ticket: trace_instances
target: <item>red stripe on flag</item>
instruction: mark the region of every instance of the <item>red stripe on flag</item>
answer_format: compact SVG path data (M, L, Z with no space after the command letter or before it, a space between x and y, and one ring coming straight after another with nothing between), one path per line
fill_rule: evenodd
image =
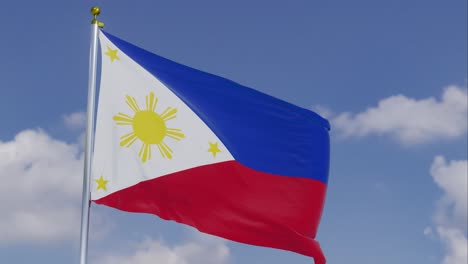
M94 202L116 208L125 211L155 214L166 220L172 220L192 226L203 232L238 242L287 250L314 257L317 264L324 264L325 260L319 245L314 239L316 234L323 206L326 189L326 185L319 181L306 178L278 176L253 170L235 161L228 161L189 169L142 182L104 197Z

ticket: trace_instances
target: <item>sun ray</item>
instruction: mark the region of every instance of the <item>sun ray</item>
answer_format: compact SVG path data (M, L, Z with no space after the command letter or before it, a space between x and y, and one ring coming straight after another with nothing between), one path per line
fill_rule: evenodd
M124 135L119 138L121 139L120 146L125 147L130 147L135 141L138 137L137 136L134 132L130 132L130 133Z
M126 100L127 98L126 102L129 107L136 113L141 111L135 98L128 95L126 95Z
M151 145L149 144L144 143L141 147L138 155L142 160L143 164L144 163L151 158Z
M165 156L164 153L162 150L160 145L158 143L157 147L158 145L159 153L161 153L161 156L164 158L166 158L166 154Z
M138 155L142 160L144 163L143 159L144 160L142 156L143 153L147 145L146 143L143 143L140 148Z
M152 145L148 145L148 160L151 159L152 153Z
M127 147L129 147L139 138L137 137L136 137L129 142Z
M132 100L134 105L135 105L138 110L138 111L142 111L141 110L139 106L138 103L134 97L131 97Z
M158 144L158 147L161 153L162 155L163 153L163 157L170 159L172 159L172 155L173 151L165 142L160 142L162 143Z
M147 144L147 148L145 152L147 159L147 160L151 159L151 155L152 147L150 144Z
M163 112L159 114L161 117L167 113L171 108L172 107L167 107Z
M168 107L164 112L160 114L161 118L165 121L167 121L176 118L177 108L174 108Z
M130 117L130 116L120 112L119 111L118 115L114 116L113 118L114 122L115 120L117 125L132 125L133 121L133 117Z
M182 131L181 129L169 128L168 127L166 134L167 136L176 140L179 141L183 138L185 138L185 135L180 131Z
M170 153L173 153L173 150L164 142L162 142L160 143L164 145L163 146L167 148Z
M150 111L154 112L158 101L158 98L154 96L154 94L152 91L150 94L146 96L146 109Z

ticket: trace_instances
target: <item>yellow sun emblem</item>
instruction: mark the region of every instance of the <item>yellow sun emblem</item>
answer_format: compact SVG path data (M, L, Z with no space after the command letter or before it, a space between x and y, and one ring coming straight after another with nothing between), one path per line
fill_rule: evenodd
M146 96L146 107L145 111L140 109L135 98L128 95L126 97L126 103L131 109L135 113L133 117L120 112L115 116L113 118L117 125L132 125L133 131L120 137L121 139L120 146L125 147L129 147L138 139L143 142L138 155L141 159L143 163L152 158L151 156L152 145L156 145L158 148L163 158L172 159L173 150L163 141L166 136L174 139L178 141L185 137L185 136L180 129L171 128L167 128L166 122L172 119L176 118L177 108L167 107L161 114L157 114L155 110L158 101L153 92Z

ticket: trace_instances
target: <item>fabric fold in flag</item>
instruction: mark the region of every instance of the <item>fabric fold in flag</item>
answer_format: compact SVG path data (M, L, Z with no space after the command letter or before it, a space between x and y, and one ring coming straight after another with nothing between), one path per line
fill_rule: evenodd
M92 200L96 203L106 205L123 211L154 214L164 219L186 224L206 233L243 243L286 250L313 257L318 264L325 264L325 258L315 238L323 208L327 186L329 163L329 122L315 113L220 77L179 64L144 50L105 32L100 32L102 66L93 162L93 177Z

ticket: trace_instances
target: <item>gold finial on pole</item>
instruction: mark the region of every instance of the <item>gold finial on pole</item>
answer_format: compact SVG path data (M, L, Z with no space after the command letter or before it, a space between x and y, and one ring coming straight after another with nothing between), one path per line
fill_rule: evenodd
M102 28L104 27L104 23L100 21L97 20L97 17L100 13L100 8L96 6L95 6L91 8L91 13L93 16L94 17L92 21L91 20L91 24L97 24L98 26L98 27Z

